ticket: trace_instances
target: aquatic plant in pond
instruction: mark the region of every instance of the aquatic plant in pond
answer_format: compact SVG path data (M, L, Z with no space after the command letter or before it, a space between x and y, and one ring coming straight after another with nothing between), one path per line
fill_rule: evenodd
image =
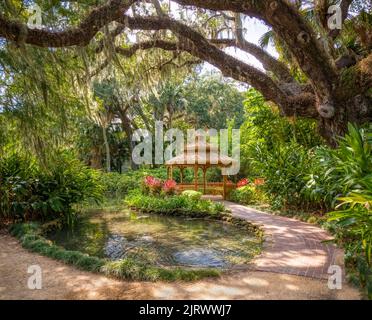
M51 240L69 250L78 250L90 255L117 261L126 258L132 258L138 261L155 265L193 267L229 268L235 265L243 265L249 262L260 250L261 240L252 232L223 222L150 215L138 214L126 210L119 212L95 212L90 214L72 230L62 230L49 236Z

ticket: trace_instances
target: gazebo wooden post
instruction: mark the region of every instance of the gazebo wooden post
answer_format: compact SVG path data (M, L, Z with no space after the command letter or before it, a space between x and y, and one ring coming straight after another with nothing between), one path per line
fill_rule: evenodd
M171 166L170 169L170 175L169 179L172 180L173 180L173 166Z
M203 168L203 192L205 196L206 193L206 172L207 168L205 165Z
M184 167L180 166L180 183L183 184L184 172Z
M223 197L225 201L227 198L227 176L225 175L223 175Z
M170 178L170 168L171 167L167 166L167 180L171 179Z
M195 191L198 191L198 165L194 165L194 179L195 187Z

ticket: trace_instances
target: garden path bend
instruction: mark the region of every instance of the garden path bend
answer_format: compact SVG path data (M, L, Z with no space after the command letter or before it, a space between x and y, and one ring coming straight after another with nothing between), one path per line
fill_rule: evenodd
M330 274L328 272L330 267L335 265L340 267L344 276L344 252L335 245L326 241L334 239L328 232L315 225L310 224L286 217L277 216L248 207L227 201L223 201L217 197L207 197L213 200L222 202L228 210L231 210L232 215L250 222L261 227L265 234L265 241L263 253L254 259L251 266L255 270L294 275L320 279L328 279Z

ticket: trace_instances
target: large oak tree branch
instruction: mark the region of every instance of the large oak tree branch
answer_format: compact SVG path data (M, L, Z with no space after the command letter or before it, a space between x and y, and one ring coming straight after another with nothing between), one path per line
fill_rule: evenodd
M115 49L116 53L117 53L126 57L130 57L136 54L138 50L146 50L155 48L159 48L164 50L167 51L191 51L191 48L187 48L186 45L182 45L175 42L160 40L148 40L150 41L146 41L134 44L132 46L128 47L116 47Z
M272 79L263 72L227 54L212 44L203 36L192 28L177 21L169 18L147 17L132 17L126 16L116 21L123 23L131 29L148 30L170 30L177 35L180 40L179 48L190 53L198 58L208 62L217 67L226 76L231 77L239 81L247 82L263 93L266 99L276 102L279 105L284 104L286 100L286 96Z
M212 10L228 10L244 14L261 19L271 26L276 33L287 45L293 55L296 59L300 67L309 78L317 93L318 99L322 102L332 100L333 89L333 85L337 79L337 72L331 58L324 48L320 44L314 31L301 15L295 6L284 0L235 0L231 1L213 0L174 0L179 4L199 7Z
M0 36L9 40L21 43L25 43L42 47L66 47L78 45L83 46L87 45L100 29L124 14L128 9L137 0L111 0L106 4L92 10L85 19L81 22L79 26L62 31L56 31L45 29L31 29L25 24L7 19L0 13Z
M262 64L265 70L272 72L280 81L289 82L294 82L293 78L288 68L281 62L276 59L260 47L245 40L241 41L237 41L236 39L211 39L210 42L214 44L219 45L226 47L235 47L240 49L250 54L259 60Z
M293 78L288 68L281 62L277 60L261 48L247 41L244 36L243 31L243 26L241 18L241 14L237 13L235 15L235 31L237 43L239 48L251 54L259 60L261 61L265 69L272 72L277 76L279 80L286 82L293 82Z
M193 6L220 11L229 10L246 14L263 20L273 27L274 31L280 36L290 49L302 69L308 76L321 100L328 100L332 93L332 84L336 78L337 73L330 62L330 58L317 40L314 32L294 6L284 0L233 0L229 1L217 0L174 0L180 4ZM122 15L136 0L112 0L105 5L99 7L91 12L87 17L78 27L63 31L57 31L30 29L24 24L8 20L0 15L0 36L15 41L46 47L63 47L77 45L86 45L101 28Z
M155 17L136 17L134 18L126 16L119 20L131 29L150 30L170 30L178 36L179 42L173 42L161 40L151 40L135 44L128 48L117 48L116 52L127 57L134 55L136 51L145 49L158 48L169 51L184 51L204 61L206 61L217 67L224 75L250 84L262 93L266 99L275 102L281 109L283 114L290 116L298 116L316 118L318 115L315 106L315 98L313 94L307 93L297 96L287 94L267 75L263 72L227 54L212 44L200 34L191 28L177 21L167 18L160 19Z
M309 118L317 118L318 114L315 107L315 99L314 94L307 92L303 92L303 93L296 95L287 96L284 104L279 105L281 112L284 116L299 116ZM139 50L145 50L149 49L156 48L168 51L184 51L189 53L195 56L197 53L195 50L195 46L191 44L186 41L175 42L160 40L151 40L138 43L126 48L122 47L116 47L116 52L126 57L130 57L134 55ZM230 74L229 76L235 76Z

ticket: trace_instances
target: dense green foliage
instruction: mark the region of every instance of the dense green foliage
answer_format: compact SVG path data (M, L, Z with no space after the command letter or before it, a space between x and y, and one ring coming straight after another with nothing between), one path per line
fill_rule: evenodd
M127 196L125 200L126 204L129 206L145 212L149 212L161 214L166 214L183 215L195 217L209 217L214 216L218 217L218 215L225 211L224 206L221 204L206 200L201 199L195 196L190 196L189 194L183 195L178 195L167 197L163 197L148 195L138 193Z
M189 82L185 85L184 92L184 97L186 100L186 121L191 124L196 128L214 128L218 130L227 128L230 124L234 128L238 128L242 125L244 117L244 107L243 109L244 94L238 91L235 87L232 82L227 81L215 76L216 77L206 77Z
M108 173L100 172L99 177L99 181L102 186L105 197L111 199L122 199L129 193L134 190L138 190L142 188L143 181L146 176L153 176L159 179L165 180L167 177L167 173L165 168L160 168L158 169L142 169L135 171L129 171L125 173L121 174L114 172Z
M359 273L359 282L363 287L367 288L369 298L372 299L372 259L371 255L372 251L372 186L368 189L357 193L351 193L345 197L337 198L342 203L337 207L341 210L329 213L329 220L336 223L336 234L339 240L346 248L346 260L349 266L357 269Z
M359 273L359 280L362 285L367 288L369 298L372 299L372 185L372 137L371 132L364 130L359 130L349 125L349 134L340 140L340 144L338 149L328 151L327 157L322 157L323 170L328 169L324 174L325 179L321 189L324 193L325 185L329 193L341 195L337 199L339 203L337 207L338 211L331 212L329 215L329 220L336 223L335 230L339 241L343 242L347 250L347 262L358 269Z
M257 186L256 187L253 183L248 185L244 186L232 191L230 195L230 199L235 202L236 202L249 205L249 204L253 204L260 203L264 202L266 199L265 195L261 187Z
M67 223L72 223L76 211L73 208L74 205L79 204L87 200L93 200L98 201L101 197L101 189L97 179L97 173L84 165L71 155L67 153L60 153L58 157L49 162L47 169L34 159L17 153L13 153L0 158L0 218L12 220L50 220L62 218Z
M302 216L303 220L314 222L321 221L335 234L338 243L345 247L347 264L350 270L357 270L359 275L359 283L368 290L371 296L372 276L371 260L372 236L371 212L372 172L372 147L371 130L358 128L350 124L348 134L344 137L340 138L338 147L334 149L325 146L315 131L313 123L302 120L296 120L291 123L287 120L280 118L278 114L262 101L259 95L250 92L246 104L247 112L247 119L242 128L242 134L243 172L247 172L247 176L258 176L265 179L265 183L258 189L264 191L274 211L280 209L283 215L291 214L297 217L299 212L304 212ZM245 186L232 193L232 199L239 202L251 204L255 202L257 191L250 186ZM340 209L329 214L329 222L325 223L325 218L319 219L318 213L311 213L315 211L326 212L336 209Z
M315 166L308 180L308 191L310 199L314 201L324 201L328 207L333 207L337 196L341 195L345 196L352 192L359 192L366 191L371 189L372 167L372 146L371 131L364 129L358 129L349 124L349 132L344 138L340 138L338 148L334 150L327 148L321 148L317 150L314 158Z
M194 200L200 200L202 196L202 193L194 190L186 190L181 193L183 194L181 195L186 196Z
M253 90L249 90L245 104L246 112L246 120L241 129L242 141L242 173L246 176L264 178L266 182L263 187L275 208L281 208L289 206L306 207L313 205L303 194L307 175L311 173L313 164L311 160L313 156L313 148L322 145L322 139L316 134L314 121L295 119L290 120L281 117L277 111L265 102L261 95Z

